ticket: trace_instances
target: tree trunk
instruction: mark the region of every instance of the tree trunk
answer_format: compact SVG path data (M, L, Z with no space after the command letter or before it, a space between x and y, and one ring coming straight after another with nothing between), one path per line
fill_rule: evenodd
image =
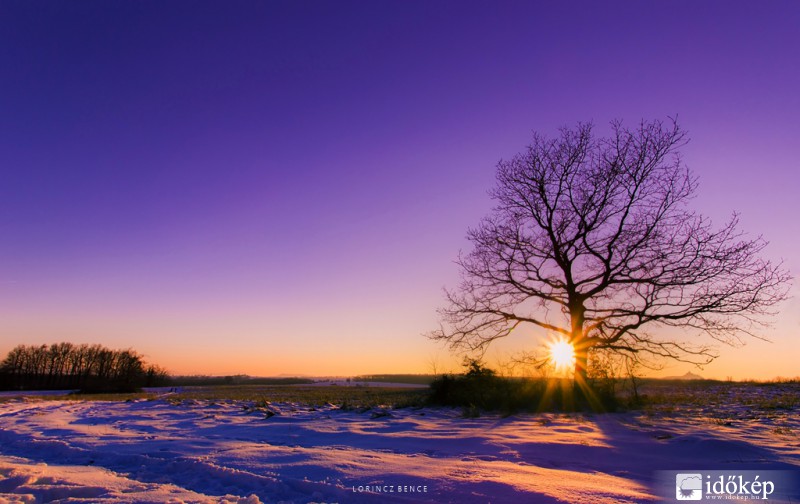
M588 349L583 331L585 309L581 301L573 301L570 306L571 324L571 332L570 343L572 344L575 357L575 365L574 378L576 384L585 384L587 376Z

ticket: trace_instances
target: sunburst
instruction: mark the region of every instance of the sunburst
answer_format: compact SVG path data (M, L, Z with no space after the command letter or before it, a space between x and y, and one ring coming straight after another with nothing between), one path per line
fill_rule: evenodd
M567 371L573 368L575 364L575 356L574 347L568 342L562 339L560 339L553 342L548 345L549 355L549 359L558 371Z

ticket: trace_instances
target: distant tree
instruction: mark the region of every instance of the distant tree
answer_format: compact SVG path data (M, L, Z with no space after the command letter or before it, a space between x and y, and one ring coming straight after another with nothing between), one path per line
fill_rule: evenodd
M750 239L738 230L738 216L716 230L707 219L685 207L696 191L697 181L680 159L679 149L687 140L677 123L643 122L633 130L613 121L610 138L595 138L590 123L563 130L555 140L535 133L527 150L497 165L497 184L491 194L496 203L493 212L467 233L473 249L458 259L463 279L457 289L446 291L448 305L440 311L442 325L431 337L448 343L452 348L478 351L525 323L562 336L574 346L576 357L575 378L586 380L587 353L594 348L618 352L638 361L645 356L665 357L700 364L710 362L716 355L705 339L681 340L674 328L710 336L714 340L730 344L746 336L759 337L756 331L778 303L785 299L791 277L782 267L759 257L766 243L761 237Z
M144 386L147 387L163 386L169 383L170 378L167 371L159 366L155 365L148 365L145 369L145 377Z

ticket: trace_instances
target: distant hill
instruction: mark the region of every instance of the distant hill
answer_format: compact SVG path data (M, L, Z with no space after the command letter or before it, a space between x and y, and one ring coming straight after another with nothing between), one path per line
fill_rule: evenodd
M685 374L680 376L675 376L661 377L658 379L667 380L705 380L702 376L689 372Z

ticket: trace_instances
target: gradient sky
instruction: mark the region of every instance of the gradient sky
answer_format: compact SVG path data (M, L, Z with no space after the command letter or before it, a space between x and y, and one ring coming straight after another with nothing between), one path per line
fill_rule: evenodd
M455 369L448 352L420 335L436 327L443 287L457 283L456 254L467 245L464 232L488 212L496 162L525 148L533 130L554 135L560 126L593 120L602 134L611 118L633 123L676 115L692 140L682 153L701 181L694 208L721 223L738 210L743 229L771 241L766 254L798 273L800 162L800 3L793 1L544 2L384 1L81 1L69 2L0 0L0 356L19 343L83 342L133 348L175 373L345 374ZM743 348L729 349L700 375L754 379L799 375L795 357L800 354L800 292L796 284L766 343L754 341ZM535 347L544 334L524 334L488 352L491 359L501 359L517 349ZM690 369L673 365L661 374L680 374Z

